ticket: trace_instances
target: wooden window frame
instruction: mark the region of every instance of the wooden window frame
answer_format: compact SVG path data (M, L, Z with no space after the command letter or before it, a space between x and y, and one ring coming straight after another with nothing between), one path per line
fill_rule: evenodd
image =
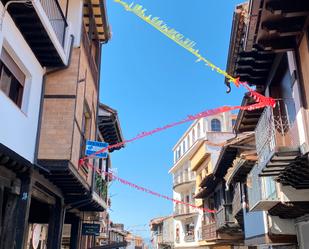
M26 77L22 70L19 67L14 60L10 55L5 49L3 47L0 56L0 90L12 101L21 109L24 95L24 92ZM8 92L4 91L1 86L2 79L4 72L10 79ZM15 90L12 88L16 88ZM13 93L14 90L14 95Z

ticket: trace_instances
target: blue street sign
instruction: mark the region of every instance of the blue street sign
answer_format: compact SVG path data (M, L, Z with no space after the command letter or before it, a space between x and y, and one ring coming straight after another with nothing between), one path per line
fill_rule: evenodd
M109 144L108 143L95 141L87 140L86 143L85 155L88 156L93 155L93 157L100 158L107 158L108 154L108 152L107 151L97 154L94 155L96 152L108 147Z

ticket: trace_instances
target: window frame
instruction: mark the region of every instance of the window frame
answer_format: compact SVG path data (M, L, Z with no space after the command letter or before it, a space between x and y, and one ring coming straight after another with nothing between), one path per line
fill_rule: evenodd
M17 64L8 51L3 47L1 51L0 58L0 91L7 97L22 111L24 97L25 93L26 75L22 70ZM8 91L5 91L2 87L2 79L4 74L6 74L8 79L9 79ZM3 85L4 86L5 82Z
M217 118L215 118L211 120L211 131L216 132L221 132L222 130L222 126L221 121ZM220 128L218 130L216 126L219 125L218 127ZM214 123L217 122L219 123Z

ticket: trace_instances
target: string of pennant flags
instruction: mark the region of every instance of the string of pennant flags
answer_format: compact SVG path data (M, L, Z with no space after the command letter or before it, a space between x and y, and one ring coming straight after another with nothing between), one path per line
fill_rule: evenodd
M174 202L174 203L183 205L209 213L214 213L217 211L206 208L204 208L200 207L193 204L187 203L170 197L151 190L138 185L119 177L114 175L113 173L104 171L96 167L90 163L88 162L84 162L84 165L96 171L99 175L103 175L107 176L109 180L114 180L120 182L120 183L131 187L135 189L163 199Z
M117 3L124 7L125 10L133 13L159 31L180 46L191 53L196 57L196 62L203 62L213 70L222 75L230 82L233 83L237 87L242 86L249 92L250 96L254 99L255 103L247 106L225 106L201 112L193 115L189 115L183 119L149 131L143 132L132 138L106 147L80 159L79 164L96 170L99 174L108 176L110 179L115 180L123 184L157 197L194 208L210 213L214 213L217 211L204 208L202 208L189 203L183 202L140 186L114 175L113 173L101 171L101 170L91 164L88 159L94 158L99 154L106 152L112 149L121 147L127 144L135 141L183 124L192 121L205 117L236 110L246 110L250 111L267 107L274 108L276 104L275 99L263 95L250 88L248 82L241 82L239 78L235 78L223 70L201 55L196 47L196 42L186 37L175 29L171 28L162 20L158 17L152 17L152 15L146 15L146 9L141 5L133 3L129 4L121 0L113 0Z

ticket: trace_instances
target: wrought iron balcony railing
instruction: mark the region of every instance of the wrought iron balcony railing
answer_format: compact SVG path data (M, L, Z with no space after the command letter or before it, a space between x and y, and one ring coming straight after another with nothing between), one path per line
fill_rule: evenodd
M295 110L293 105L293 100L278 100L275 108L267 107L262 114L255 130L256 146L259 161L259 165L265 166L273 156L275 152L281 151L283 149L288 149L292 150L299 147L299 142L297 124L295 121Z

